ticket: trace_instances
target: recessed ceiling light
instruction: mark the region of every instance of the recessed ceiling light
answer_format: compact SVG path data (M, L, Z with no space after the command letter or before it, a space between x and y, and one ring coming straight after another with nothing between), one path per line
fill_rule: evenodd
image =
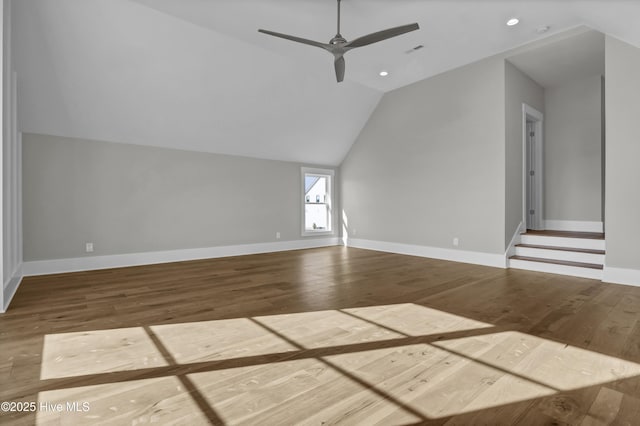
M389 75L390 74L386 71L382 71L378 74L383 77L384 77Z
M539 34L542 34L546 32L550 29L550 26L546 25L540 27L535 31Z
M514 26L518 24L519 23L519 19L517 18L512 18L507 21L507 26Z

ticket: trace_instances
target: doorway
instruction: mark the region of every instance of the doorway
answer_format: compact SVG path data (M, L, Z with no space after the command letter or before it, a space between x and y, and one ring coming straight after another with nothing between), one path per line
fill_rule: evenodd
M523 223L525 230L544 230L543 209L543 182L543 114L526 104L523 104L523 116L522 120L523 134Z

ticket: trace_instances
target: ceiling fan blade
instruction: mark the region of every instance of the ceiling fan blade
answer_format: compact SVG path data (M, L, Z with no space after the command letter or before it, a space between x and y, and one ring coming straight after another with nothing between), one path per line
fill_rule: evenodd
M344 80L345 70L345 61L343 56L338 56L340 57L336 57L334 64L335 68L337 82L341 82Z
M394 37L413 31L418 30L420 26L416 23L412 23L414 24L409 24L384 30L360 37L346 44L345 47L350 48L355 48L364 46L368 45Z
M258 30L258 31L265 34L285 39L292 41L309 45L322 48L330 51L330 45L328 44L318 42L298 37L280 33L275 32L261 29Z

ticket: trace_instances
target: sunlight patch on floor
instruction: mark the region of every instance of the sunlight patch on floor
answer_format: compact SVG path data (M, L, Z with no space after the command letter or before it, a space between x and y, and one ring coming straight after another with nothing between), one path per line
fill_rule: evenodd
M200 363L196 374L190 366L174 378L175 370L158 371L159 378L40 392L41 401L92 401L90 413L38 413L38 425L70 419L69 424L95 423L107 419L126 423L150 421L196 424L213 414L230 423L245 422L267 424L302 423L406 424L471 412L640 376L640 364L516 331L491 332L489 324L410 303L404 304L321 311L84 332L45 335L41 379L99 375L103 383L111 372L135 370ZM271 363L261 355L283 354L290 360ZM232 359L233 363L222 365L216 361ZM191 395L181 387L189 383Z
M472 357L477 360L502 369L512 373L561 391L576 389L628 378L640 375L640 365L629 361L546 339L518 332L510 331L490 335L476 336L437 342L434 345L456 353ZM472 342L497 348L479 355L474 353Z
M233 319L162 325L150 327L153 332L162 342L177 363L181 364L228 359L286 352L298 349L247 318Z
M231 424L245 423L252 424L306 424L313 425L346 422L350 424L374 424L391 415L402 424L415 423L421 419L337 371L332 367L317 359L305 359L279 363L275 365L264 365L229 369L188 375L200 392L223 420Z
M304 348L318 348L372 342L405 337L401 334L335 310L255 317L256 321L266 326Z
M79 376L120 371L126 371L165 366L166 361L142 327L55 334L44 335L42 363L40 380L48 379Z
M420 336L493 327L493 325L434 309L410 303L398 304L357 308L343 309L342 311L381 325L409 336Z
M326 357L330 362L372 385L381 391L407 406L412 407L428 418L440 418L473 411L479 408L488 408L554 394L554 390L544 386L506 374L500 370L451 353L427 344L420 344ZM477 347L478 354L490 349ZM475 403L482 400L481 407Z
M85 425L108 424L178 424L205 425L209 422L176 377L167 377L163 378L150 379L48 391L38 393L38 404L46 403L51 407L62 403L62 411L39 409L36 415L36 425ZM88 402L88 411L79 410L75 412L67 407L68 402L78 402L80 407L82 403Z

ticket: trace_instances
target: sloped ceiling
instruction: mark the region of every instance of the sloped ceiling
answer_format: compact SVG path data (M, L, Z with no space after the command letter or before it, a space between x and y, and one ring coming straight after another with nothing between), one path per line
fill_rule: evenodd
M263 28L327 42L335 33L335 2L331 0L14 0L13 27L19 87L19 118L21 131L317 164L336 165L343 159L384 92L579 25L585 25L640 46L640 2L621 0L554 1L548 0L513 1L501 0L343 0L343 35L349 39L397 25L418 22L422 30L347 53L347 81L336 85L331 56L322 50L259 34L256 29ZM512 15L521 18L520 25L508 29L504 24ZM551 30L542 36L535 31L542 25L551 25ZM388 78L377 76L382 68L391 72ZM416 44L425 48L407 54Z

